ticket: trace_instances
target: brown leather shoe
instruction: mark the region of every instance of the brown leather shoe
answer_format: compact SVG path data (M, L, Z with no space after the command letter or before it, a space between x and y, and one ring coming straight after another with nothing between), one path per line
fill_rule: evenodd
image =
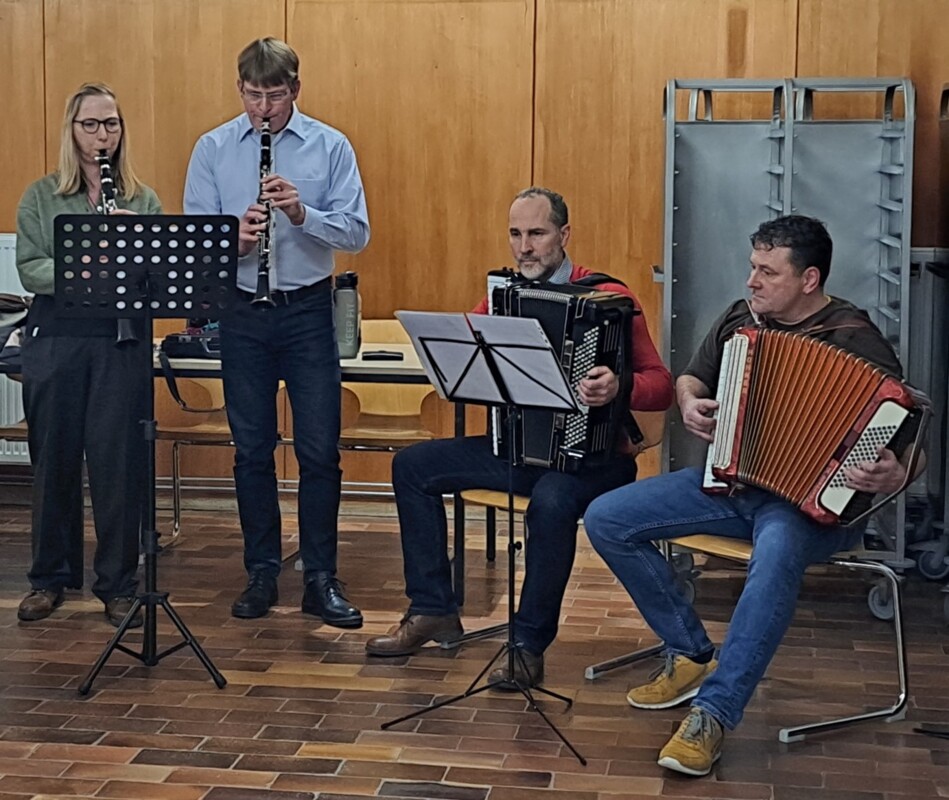
M440 643L448 642L463 636L463 629L457 613L442 616L406 615L396 631L388 635L376 637L366 642L366 652L371 655L380 656L400 656L415 653L428 643L434 641Z
M111 598L105 602L105 614L110 624L115 627L119 627L131 609L135 598L134 596L118 596ZM140 605L136 614L129 623L128 628L136 628L141 626L143 622L142 606Z
M20 621L37 621L47 618L64 600L63 590L45 589L33 589L19 604L17 616Z
M522 688L531 688L540 684L544 678L544 654L536 655L522 648L518 648L514 654L514 680L512 680L508 662L508 653L503 654L504 662L502 666L492 671L489 677L489 686L505 691L517 691L518 685Z

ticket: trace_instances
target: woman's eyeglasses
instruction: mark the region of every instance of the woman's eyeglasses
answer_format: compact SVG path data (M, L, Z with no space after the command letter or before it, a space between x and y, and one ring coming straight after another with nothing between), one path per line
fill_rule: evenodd
M103 125L108 133L115 133L120 131L122 127L122 120L117 117L113 117L106 119L87 118L81 120L77 119L73 120L74 124L79 124L85 133L94 134L98 132L100 125Z

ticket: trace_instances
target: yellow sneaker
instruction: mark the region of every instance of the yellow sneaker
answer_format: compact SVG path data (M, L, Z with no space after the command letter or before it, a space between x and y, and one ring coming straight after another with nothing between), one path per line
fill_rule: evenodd
M699 664L684 656L668 654L665 665L650 676L650 683L629 690L627 700L631 706L646 709L663 709L676 706L696 696L704 679L716 669L718 661L714 658L706 664Z
M692 707L677 731L660 752L658 762L660 766L691 776L706 776L720 756L724 734L721 724L707 712L700 708Z

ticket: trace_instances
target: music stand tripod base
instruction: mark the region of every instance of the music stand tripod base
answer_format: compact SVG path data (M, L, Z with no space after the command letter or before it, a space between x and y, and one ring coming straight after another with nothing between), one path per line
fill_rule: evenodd
M539 693L564 702L568 711L572 706L572 699L540 687L531 687L519 681L515 661L525 675L529 673L522 653L516 643L514 606L515 586L515 556L521 545L514 538L514 450L516 409L524 407L577 411L576 401L556 356L536 320L475 315L439 314L398 311L396 316L408 331L429 378L441 396L451 401L500 406L505 409L508 429L508 605L507 638L495 655L482 669L464 692L380 725L382 730L494 688L519 692L528 702L529 710L536 712L583 766L588 763L538 705L533 693ZM491 681L478 685L496 663L506 655L509 681ZM538 381L537 374L545 375L546 379Z
M221 318L236 299L236 282L238 218L230 216L159 215L147 216L58 215L54 221L55 302L57 317L91 319L144 319L147 339L142 349L143 367L150 383L143 432L147 452L141 539L144 556L145 590L134 599L131 608L77 690L84 697L113 652L118 650L152 667L163 658L189 646L219 689L227 683L170 603L167 594L157 589L157 555L159 551L155 504L155 444L157 424L154 418L154 379L152 365L152 322L153 318L208 317ZM158 653L157 644L157 609L161 606L184 640ZM144 608L142 651L137 652L121 643L139 611Z

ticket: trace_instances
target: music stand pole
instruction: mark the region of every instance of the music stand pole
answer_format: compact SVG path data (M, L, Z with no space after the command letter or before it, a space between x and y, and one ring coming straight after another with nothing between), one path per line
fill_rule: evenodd
M538 705L533 693L539 693L564 702L568 711L573 699L538 686L533 688L519 680L514 665L519 663L525 675L529 671L515 639L515 555L522 545L514 539L514 477L515 451L514 447L516 406L497 362L502 361L528 381L535 381L530 374L506 355L487 342L479 331L474 331L475 350L468 363L469 369L480 355L505 401L503 407L507 416L508 438L507 464L508 468L508 565L507 638L496 653L472 681L464 692L437 702L432 705L381 724L383 730L499 686L517 691L527 700L529 710L536 712L583 766L588 765L586 760ZM509 681L490 681L478 687L482 679L503 656L506 655ZM553 356L549 348L514 345L510 350L531 351L547 350ZM435 362L432 350L423 343L429 363ZM439 342L449 342L454 345L468 343L455 340L440 338ZM462 400L449 391L445 394L449 399ZM466 368L458 382L459 387L464 380Z
M84 697L113 652L119 650L151 667L186 646L190 647L219 689L227 683L168 600L168 593L157 590L158 533L156 528L154 382L152 359L153 319L157 316L177 318L197 310L221 315L234 300L238 220L229 216L140 215L130 216L59 215L54 221L55 255L55 303L58 316L76 318L145 319L146 341L142 343L142 358L147 360L146 418L141 421L146 445L146 483L143 488L142 535L145 586L77 690ZM184 640L159 653L157 645L157 608L162 607ZM145 608L142 647L140 653L121 643L139 610Z

